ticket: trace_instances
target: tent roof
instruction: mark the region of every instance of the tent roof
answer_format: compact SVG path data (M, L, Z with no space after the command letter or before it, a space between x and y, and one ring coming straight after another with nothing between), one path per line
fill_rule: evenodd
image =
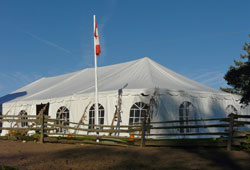
M117 90L121 88L127 84L126 90L127 89L158 88L162 88L172 90L195 91L218 93L219 91L208 87L185 77L168 69L165 67L146 57L136 60L132 61L98 68L98 81L99 91L110 91ZM27 100L36 100L54 98L68 96L75 94L81 94L94 92L94 68L88 68L75 72L57 76L51 77L42 78L28 85L23 87L12 93L13 94L23 93L24 95L19 97L15 99L16 101Z

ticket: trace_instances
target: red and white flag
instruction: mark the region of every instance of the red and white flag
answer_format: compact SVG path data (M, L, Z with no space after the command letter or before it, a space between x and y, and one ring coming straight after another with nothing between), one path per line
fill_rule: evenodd
M94 36L95 50L97 56L99 56L101 52L100 44L98 32L97 23L95 19L94 24L95 22L94 32Z

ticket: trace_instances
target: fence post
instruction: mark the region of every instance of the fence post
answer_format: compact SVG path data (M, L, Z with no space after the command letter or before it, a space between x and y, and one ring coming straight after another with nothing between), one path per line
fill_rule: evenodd
M44 141L44 115L42 112L40 119L41 123L40 136L40 142L43 143Z
M230 151L231 151L232 145L233 136L234 122L234 115L232 112L229 116L230 121L229 124L229 133L228 137L227 150Z
M141 147L144 147L145 145L145 130L146 130L145 126L146 122L145 123L146 119L144 117L141 127L142 125L141 130L142 130L141 135Z

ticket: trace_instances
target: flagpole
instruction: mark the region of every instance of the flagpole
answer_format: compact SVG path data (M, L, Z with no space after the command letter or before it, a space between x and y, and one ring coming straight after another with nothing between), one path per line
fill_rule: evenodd
M95 70L95 117L97 121L96 121L97 123L95 124L99 125L99 116L98 112L99 114L98 98L98 76L97 61L96 48L95 39L95 35L94 37L94 54ZM96 20L95 15L93 15L94 23L94 34L95 32L95 28ZM99 142L98 139L97 142ZM97 135L99 134L98 132Z

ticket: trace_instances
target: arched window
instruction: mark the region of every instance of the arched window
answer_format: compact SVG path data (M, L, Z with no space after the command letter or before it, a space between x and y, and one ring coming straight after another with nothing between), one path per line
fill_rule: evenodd
M89 110L89 125L90 123L89 129L94 129L94 126L93 126L95 123L95 104L93 104ZM100 104L98 104L99 114L98 113L99 119L99 124L102 125L104 124L104 111L105 113L104 107Z
M148 112L148 105L142 102L136 102L138 103L133 104L130 110L130 113L129 124L139 123L143 122L144 116L148 122L150 118Z
M20 117L21 116L21 120L27 120L29 118L25 117L22 117L23 116L27 116L27 112L25 110L21 110L19 113ZM23 122L21 121L21 127L28 127L28 122L24 121Z
M179 115L180 125L184 126L187 125L193 125L198 123L193 121L191 122L187 121L189 120L193 120L197 119L197 116L196 109L193 105L193 104L187 101L186 101L182 103L179 108ZM189 132L197 132L200 130L196 128L197 129L185 128L180 128L180 132L182 133Z
M238 113L236 108L232 105L228 105L225 110L228 115L232 113L235 114L237 114Z
M58 109L56 114L57 124L65 126L69 126L69 109L68 109L64 106L63 106ZM68 131L69 130L64 128L60 128L56 131L59 132L64 132L64 133Z

